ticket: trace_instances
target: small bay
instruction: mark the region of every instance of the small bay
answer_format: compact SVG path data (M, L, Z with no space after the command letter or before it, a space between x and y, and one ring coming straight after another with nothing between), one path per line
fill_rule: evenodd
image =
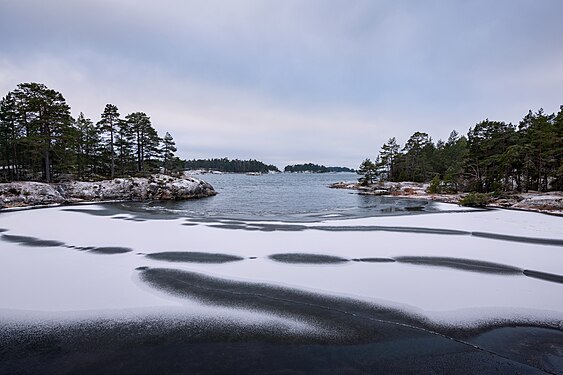
M124 203L118 204L126 210L140 210L148 214L168 214L191 217L228 218L250 220L265 220L305 222L322 220L394 215L409 215L439 211L433 202L423 199L416 199L358 195L355 190L329 189L330 184L341 181L355 182L359 175L352 173L277 173L254 176L242 174L206 174L199 177L210 183L218 193L216 196L200 200L135 203Z

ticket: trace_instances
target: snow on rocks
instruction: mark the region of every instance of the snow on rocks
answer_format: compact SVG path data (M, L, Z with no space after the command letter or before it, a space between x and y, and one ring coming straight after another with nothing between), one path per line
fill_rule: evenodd
M16 182L0 184L0 208L69 203L85 201L98 201L121 200L131 201L154 200L181 200L211 196L217 194L212 186L205 181L186 176L179 178L158 174L147 177L119 178L94 182L75 181L52 184L33 182Z
M432 194L427 192L429 185L428 183L405 182L394 182L382 181L377 183L366 186L353 182L338 182L330 185L331 188L357 190L359 195L382 195L403 198L411 198L435 200L441 202L458 204L461 198L467 195L463 193L447 194ZM491 197L491 201L487 206L501 208L507 208L563 215L563 192L540 192L514 193L500 197Z

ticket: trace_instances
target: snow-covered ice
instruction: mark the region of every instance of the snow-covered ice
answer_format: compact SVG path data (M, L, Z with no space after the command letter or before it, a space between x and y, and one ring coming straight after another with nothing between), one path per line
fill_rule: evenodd
M60 241L65 245L45 247L26 245L26 241L0 241L0 318L33 316L34 312L47 312L54 316L67 316L72 313L85 315L99 313L118 316L126 311L142 314L155 311L204 316L212 311L235 319L242 314L249 320L262 321L268 317L256 312L242 313L234 309L211 307L155 289L141 281L137 267L160 267L192 271L224 279L277 285L329 295L348 297L398 309L444 325L477 325L495 321L535 322L557 325L563 320L563 284L557 281L528 277L517 270L530 270L563 276L563 223L561 218L542 214L501 210L456 212L325 221L320 223L246 222L233 226L228 223L191 220L188 224L185 218L154 220L124 212L110 216L95 215L103 206L89 205L6 212L0 213L0 228L6 229L1 235L31 237L42 240ZM440 265L432 265L401 261L401 257L443 257L496 263L517 269L512 273L481 272ZM162 261L148 258L145 254L170 251L215 253L241 256L243 260L217 264ZM298 264L277 262L268 256L281 253L299 253L337 256L350 261L335 264ZM93 247L111 247L130 248L130 252L108 255L88 251ZM484 233L526 238L532 241L484 237L473 233ZM351 261L360 258L390 258L397 262L371 262ZM433 233L431 229L444 229L461 232L456 234ZM552 239L553 243L541 244L534 239ZM270 225L269 230L259 230L261 225Z

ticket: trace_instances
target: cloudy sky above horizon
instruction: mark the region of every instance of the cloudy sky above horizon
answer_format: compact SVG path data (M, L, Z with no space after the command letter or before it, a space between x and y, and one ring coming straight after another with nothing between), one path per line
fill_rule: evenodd
M161 135L167 130L174 136L182 158L254 158L280 166L304 162L355 167L366 157L374 158L383 143L394 135L402 145L414 131L427 131L435 140L447 138L453 128L462 133L484 118L516 123L530 110L544 109L549 113L558 111L563 102L563 0L382 1L378 0L240 0L236 1L56 0L0 0L0 96L4 95L22 82L41 82L63 93L75 116L82 112L96 122L106 103L116 104L122 115L136 111L146 112Z

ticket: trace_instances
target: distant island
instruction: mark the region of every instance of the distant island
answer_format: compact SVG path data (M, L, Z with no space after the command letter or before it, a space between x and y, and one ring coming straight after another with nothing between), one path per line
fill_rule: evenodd
M190 170L204 169L229 173L259 173L280 172L276 166L272 165L268 165L260 161L252 159L248 160L241 160L237 159L231 160L227 158L215 158L213 159L194 159L185 161L185 169Z
M310 163L304 164L288 165L284 167L284 172L297 173L318 173L339 172L355 172L355 170L350 168L344 167L328 167L321 165Z

